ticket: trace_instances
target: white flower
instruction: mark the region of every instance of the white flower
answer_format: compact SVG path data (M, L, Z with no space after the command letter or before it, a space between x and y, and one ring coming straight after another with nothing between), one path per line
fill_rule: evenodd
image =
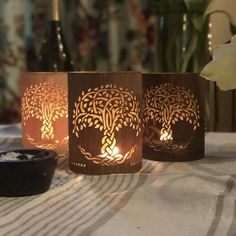
M208 80L215 81L216 81L217 85L221 90L225 90L236 89L236 35L234 35L231 40L231 43L226 44L218 46L213 52L213 60L206 65L203 69L200 75L202 77Z

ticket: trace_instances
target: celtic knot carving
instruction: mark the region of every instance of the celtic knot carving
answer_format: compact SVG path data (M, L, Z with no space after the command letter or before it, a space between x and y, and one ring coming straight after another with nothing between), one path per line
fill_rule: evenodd
M160 131L154 128L156 127L149 127L154 132L159 132L158 136L161 138L158 140L154 140L153 135L145 136L144 134L144 140L147 145L153 149L157 151L173 152L178 150L187 148L190 142L190 140L184 144L179 145L174 143L173 136L173 125L180 121L185 121L191 126L194 132L200 125L200 110L198 102L190 90L187 90L183 87L178 86L176 87L169 83L166 83L159 86L152 87L145 93L144 98L144 113L143 117L144 125L148 127L147 122L152 121L159 123L161 127Z
M48 82L44 82L35 85L31 85L24 93L22 99L22 124L25 125L28 119L33 118L40 120L42 124L40 131L41 131L41 138L43 141L43 143L36 142L28 133L27 138L30 143L38 147L45 148L51 147L53 149L61 145L63 145L68 141L68 137L65 137L62 141L58 140L55 140L55 136L54 131L53 122L60 118L68 118L68 105L67 90L62 86L58 85Z
M84 92L78 97L78 101L74 104L73 117L73 133L78 138L82 130L89 127L93 127L103 133L101 152L99 155L94 156L83 148L84 147L78 146L78 147L86 159L91 161L96 164L109 166L114 165L121 164L131 157L135 150L135 146L130 149L126 154L121 154L117 146L116 136L115 134L124 126L129 127L135 131L137 136L140 134L141 130L140 126L141 122L139 115L140 111L139 103L136 97L132 92L112 84L107 84L107 85L95 88L92 90L91 88Z

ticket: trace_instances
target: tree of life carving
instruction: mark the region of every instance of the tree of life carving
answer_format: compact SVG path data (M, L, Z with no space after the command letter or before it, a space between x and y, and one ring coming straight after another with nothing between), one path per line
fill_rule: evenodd
M144 124L148 128L147 122L151 120L157 122L161 125L161 129L157 130L156 128L152 129L152 132L158 132L159 140L154 140L153 134L148 136L144 135L144 140L147 145L155 150L160 151L160 150L168 152L178 151L178 150L187 148L189 142L179 145L175 144L173 138L173 132L172 128L177 122L182 121L188 122L192 127L194 132L200 125L199 121L200 119L200 112L198 103L191 91L186 89L182 87L174 87L172 84L166 83L159 86L153 87L148 90L145 94L144 99L144 117L143 115Z
M78 138L80 131L88 127L93 127L103 133L103 137L101 141L101 154L94 156L90 153L86 151L83 147L79 146L78 147L85 158L96 164L105 165L107 166L121 164L131 157L135 150L135 145L125 154L123 156L116 145L117 143L115 136L115 132L117 132L124 126L132 128L136 132L136 136L140 135L141 130L140 126L141 122L139 115L140 111L139 104L136 97L132 92L112 84L108 84L92 90L90 87L86 93L83 91L77 102L73 111L73 132Z
M66 89L62 86L50 83L51 82L45 82L34 85L31 85L24 93L22 99L22 121L23 125L26 125L26 121L31 118L39 119L42 123L41 130L41 139L44 141L50 143L43 145L38 143L29 135L27 135L28 140L33 144L39 147L50 148L54 149L60 145L64 144L64 142L68 140L68 136L64 139L61 144L59 140L54 140L55 136L54 131L53 122L60 118L68 118L68 102L67 93Z

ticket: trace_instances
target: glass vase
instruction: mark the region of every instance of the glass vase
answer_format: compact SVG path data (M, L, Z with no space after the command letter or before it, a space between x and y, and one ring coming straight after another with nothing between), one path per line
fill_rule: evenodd
M197 13L166 13L157 16L157 71L162 72L193 72L198 73L210 59L211 42L210 41L211 35L209 32L209 18L201 14Z

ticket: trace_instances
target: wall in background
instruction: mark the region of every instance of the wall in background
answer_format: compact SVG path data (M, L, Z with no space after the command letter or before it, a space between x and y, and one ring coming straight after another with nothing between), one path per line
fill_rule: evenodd
M155 19L151 14L151 10L148 4L149 0L115 0L111 1L95 0L63 0L65 5L64 10L64 21L67 39L73 55L74 61L77 62L77 68L91 70L127 70L152 71L154 67L156 55L155 34ZM27 69L30 70L35 67L36 55L44 35L47 18L47 10L48 0L0 0L0 123L5 122L14 122L19 119L20 112L19 107L19 77L21 73ZM215 14L212 18L212 22L213 46L226 42L231 38L227 16L220 14ZM236 26L236 0L213 0L213 9L225 10L231 14ZM221 100L226 102L226 98ZM228 100L226 106L228 106Z

